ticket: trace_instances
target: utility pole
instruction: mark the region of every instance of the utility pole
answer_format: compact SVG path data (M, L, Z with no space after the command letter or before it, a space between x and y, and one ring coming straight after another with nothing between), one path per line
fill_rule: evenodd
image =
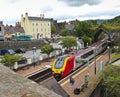
M96 76L96 47L92 47L94 48L94 56L95 62L94 69L94 73Z

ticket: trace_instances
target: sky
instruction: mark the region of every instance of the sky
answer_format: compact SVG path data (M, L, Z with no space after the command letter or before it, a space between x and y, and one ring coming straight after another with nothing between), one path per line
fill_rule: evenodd
M3 24L14 25L15 25L16 22L21 21L21 14L25 15L26 11L28 13L28 17L29 16L39 17L41 13L45 15L45 18L53 18L53 19L58 21L59 22L65 21L69 22L68 21L77 19L83 21L81 20L98 19L110 19L120 15L120 0L0 0L0 21L3 21Z

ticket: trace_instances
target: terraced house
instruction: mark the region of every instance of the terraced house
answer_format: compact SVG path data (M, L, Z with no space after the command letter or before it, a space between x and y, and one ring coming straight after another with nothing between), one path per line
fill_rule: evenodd
M25 34L27 34L32 35L33 39L50 38L51 38L51 23L52 19L46 18L44 18L44 14L40 14L40 17L34 17L28 16L28 13L25 13L25 17L24 18L22 13L21 18L21 25L23 28L25 32Z

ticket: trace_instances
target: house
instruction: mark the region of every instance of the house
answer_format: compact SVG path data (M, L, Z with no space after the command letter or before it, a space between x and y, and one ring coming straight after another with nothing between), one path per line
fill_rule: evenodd
M84 44L83 40L79 39L77 39L77 49L79 49L84 48Z
M4 33L5 37L7 40L11 40L13 34L19 35L24 33L24 29L21 27L15 26L15 27L11 25L10 26L6 25L5 27L4 25Z
M2 21L0 21L0 41L4 41L4 26Z
M40 17L34 17L28 16L28 13L25 13L25 17L24 18L22 13L21 18L21 25L24 29L26 35L27 34L32 35L33 39L50 38L51 38L51 23L52 19L44 18L44 14L40 14Z

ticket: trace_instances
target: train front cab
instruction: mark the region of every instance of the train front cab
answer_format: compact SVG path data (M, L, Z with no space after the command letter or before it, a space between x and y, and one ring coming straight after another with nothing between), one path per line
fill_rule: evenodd
M61 79L62 78L66 77L73 69L74 68L74 64L75 56L71 57L67 56L66 57L62 56L58 58L54 61L54 62L52 66L52 70L53 74L55 77L56 79L57 77Z

